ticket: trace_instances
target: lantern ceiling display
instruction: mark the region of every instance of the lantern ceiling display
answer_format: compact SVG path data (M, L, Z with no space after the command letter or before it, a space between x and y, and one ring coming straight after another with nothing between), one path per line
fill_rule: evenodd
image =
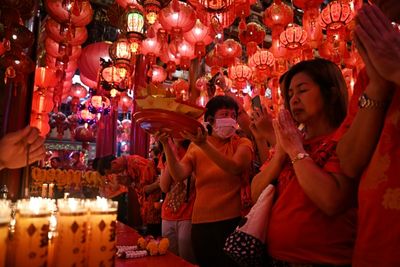
M155 23L157 21L159 12L161 9L161 5L159 1L155 0L145 0L143 5L145 10L147 23L148 22L151 25Z
M303 30L301 26L294 24L289 24L285 30L280 35L280 42L286 47L290 49L294 49L298 48L304 44L307 39L307 33Z
M130 44L130 48L132 53L136 54L140 48L141 40L144 39L144 12L141 6L137 5L130 5L124 14L122 25L123 27L123 31L125 32Z
M131 63L132 55L131 51L130 42L125 38L120 38L111 45L109 50L109 54L111 58L114 62L116 67L121 70L125 69L126 71L124 77L130 75L131 69ZM122 72L121 75L122 77Z
M321 26L325 29L331 30L335 30L343 27L351 21L353 17L353 14L351 9L350 4L337 1L333 1L328 4L321 12L320 21Z

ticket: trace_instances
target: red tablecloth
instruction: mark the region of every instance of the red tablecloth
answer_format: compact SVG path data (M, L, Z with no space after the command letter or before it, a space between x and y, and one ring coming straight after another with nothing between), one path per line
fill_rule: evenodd
M169 252L165 255L159 256L146 256L141 258L131 259L116 259L115 267L163 267L192 267L196 266ZM136 231L128 226L118 222L116 231L117 241L117 245L136 245L137 240L140 236Z

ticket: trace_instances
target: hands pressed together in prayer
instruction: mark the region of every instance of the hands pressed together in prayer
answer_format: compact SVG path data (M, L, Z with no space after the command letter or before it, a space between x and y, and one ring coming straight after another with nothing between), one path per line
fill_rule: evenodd
M365 4L358 12L357 21L357 25L354 32L357 48L366 66L366 69L371 82L377 86L381 86L385 81L394 83L400 86L400 67L398 63L400 62L400 32L394 28L388 18L383 14L381 10L374 5L369 5Z
M283 108L279 113L277 117L273 121L273 127L275 132L276 138L275 154L282 155L287 154L292 160L298 153L305 152L303 145L303 138L301 133L296 126L293 120L289 111Z

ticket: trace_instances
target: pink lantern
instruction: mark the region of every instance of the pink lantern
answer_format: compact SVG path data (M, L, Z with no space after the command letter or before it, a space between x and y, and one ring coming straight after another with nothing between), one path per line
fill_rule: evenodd
M301 26L294 24L289 24L285 30L280 35L280 39L281 44L290 49L296 49L300 47L304 44L307 39L307 33L303 30Z
M248 80L250 80L252 75L252 71L250 67L245 64L239 63L241 64L232 65L228 70L230 80L231 79L236 82L237 85L240 86L244 86Z
M164 82L167 77L167 74L163 67L157 65L153 65L152 68L152 72L151 79L153 83L158 84Z
M278 34L284 29L284 27L293 21L293 11L291 7L279 0L275 0L264 12L263 20L265 25L273 30L273 33Z
M142 41L141 53L146 56L146 58L148 62L148 64L152 65L155 64L155 60L156 58L159 54L161 46L161 44L157 39L156 37L152 38L148 38Z
M34 111L36 113L48 113L51 111L52 111L54 104L51 95L45 93L45 92L41 90L37 90L33 93L32 106L32 111Z
M32 113L31 116L30 125L33 127L37 128L40 132L40 136L45 137L50 131L49 121L49 117L48 114L42 113Z
M119 101L119 105L124 113L128 112L131 108L133 104L133 101L131 97L130 97L126 94L122 94Z
M180 64L181 68L187 70L190 66L190 61L197 56L194 53L194 48L190 43L185 40L181 40L183 41L179 43L177 47L174 45L177 43L171 43L170 45L170 49L172 53L176 55L176 57L180 58Z
M342 1L333 1L328 4L321 12L320 19L321 26L325 29L332 30L336 30L343 27L350 22L353 18L353 13L349 4Z
M251 56L249 58L248 63L250 67L253 67L258 69L259 70L266 70L272 67L274 63L275 59L272 53L265 49L263 50L258 51Z
M74 97L81 98L85 98L87 94L88 93L86 88L80 84L78 83L74 83L71 87L70 91L70 95Z
M195 12L192 7L187 4L177 0L172 0L170 4L166 7L161 10L159 14L159 21L165 30L169 31L174 37L179 37L184 33L192 29L195 24L196 16Z
M73 46L69 44L65 43L59 43L55 41L49 37L48 36L45 40L45 48L47 53L54 57L68 57L70 61L71 60L76 60L80 57L82 50L81 46Z
M79 27L85 26L91 22L93 14L93 10L90 4L89 0L45 0L45 6L47 11L51 17L60 23L69 22L69 21L76 26L81 26Z
M57 83L56 71L53 69L46 67L37 67L35 71L35 86L39 87L40 88L45 88L54 87Z
M97 86L98 76L101 66L100 62L100 58L103 58L105 61L110 59L109 55L109 51L110 43L108 42L98 42L87 45L82 51L82 54L78 62L80 73L80 78L83 83L91 88L96 88Z
M194 27L189 31L185 33L184 34L184 38L189 42L195 46L195 54L200 57L204 56L206 51L205 50L206 45L210 44L213 40L210 35L210 28L201 23L202 22L198 19L197 19Z
M67 43L74 46L83 44L87 40L88 35L86 27L76 27L71 24L60 24L52 19L47 19L45 28L47 35L55 41L61 43Z

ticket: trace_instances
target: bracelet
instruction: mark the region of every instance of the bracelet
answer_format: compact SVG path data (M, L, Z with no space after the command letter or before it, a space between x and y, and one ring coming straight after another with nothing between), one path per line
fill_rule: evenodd
M296 162L300 160L304 159L311 156L307 153L298 153L291 161L292 165Z

